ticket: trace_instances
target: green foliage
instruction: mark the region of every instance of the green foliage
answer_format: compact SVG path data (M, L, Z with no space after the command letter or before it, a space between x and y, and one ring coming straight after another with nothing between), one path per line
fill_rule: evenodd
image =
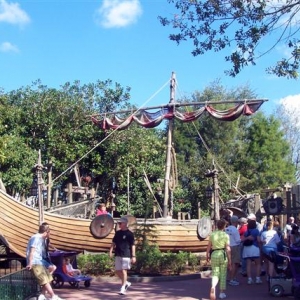
M161 259L163 255L160 251L157 245L148 245L141 251L137 251L136 254L136 262L133 266L132 270L137 273L142 274L152 274L152 275L161 273Z
M108 254L79 254L77 260L78 267L84 274L95 275L95 276L102 275L112 275L114 272L114 259L110 258Z
M191 55L198 56L212 50L218 52L228 48L231 54L225 56L225 60L230 62L233 67L225 72L234 77L246 66L251 65L255 65L257 59L275 49L277 44L283 44L290 49L291 54L288 58L284 58L275 63L275 67L270 67L266 70L278 76L283 76L289 78L296 78L300 75L298 71L300 58L299 52L300 48L300 42L299 38L293 38L296 36L298 29L297 13L300 5L298 0L284 1L270 1L266 0L258 1L246 1L242 0L230 1L219 0L195 1L181 1L167 0L173 4L178 12L173 14L171 18L163 17L158 17L163 26L171 26L175 32L169 35L170 40L174 41L178 44L191 38L194 48ZM274 43L269 43L269 48L265 48L265 38L272 35L274 39Z

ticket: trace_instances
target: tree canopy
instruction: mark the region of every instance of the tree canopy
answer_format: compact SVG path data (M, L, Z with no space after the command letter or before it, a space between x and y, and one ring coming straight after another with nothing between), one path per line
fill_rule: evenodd
M175 32L170 34L169 38L179 44L184 41L192 40L194 48L192 51L193 56L201 55L208 51L212 50L218 52L227 48L230 53L225 56L225 60L231 63L232 67L225 72L234 77L246 66L255 64L261 56L266 55L273 50L278 45L284 45L289 53L289 57L283 57L272 65L268 67L266 71L280 77L295 78L299 77L300 45L299 32L300 0L277 1L261 0L256 1L234 0L209 0L205 1L189 0L184 1L168 0L168 2L174 4L178 12L171 18L160 16L159 19L163 26L172 26ZM266 37L270 37L275 41L272 43L265 43Z
M60 89L47 88L38 81L32 85L0 95L0 137L0 173L7 190L10 195L22 194L27 195L33 179L32 167L37 163L38 149L42 152L42 163L46 167L50 159L55 164L52 169L55 187L63 187L68 182L73 182L71 166L78 161L82 171L92 176L92 184L104 201L111 196L111 191L115 192L115 203L120 214L129 213L139 217L150 216L155 199L143 179L146 173L157 200L162 204L162 198L158 193L160 186L159 179L164 179L166 151L166 130L160 128L146 129L134 124L124 131L103 131L91 123L89 115L125 109L130 111L136 108L129 104L130 90L108 80L82 85L78 82L64 84ZM262 112L250 117L242 117L232 122L226 122L214 119L209 114L201 116L197 121L186 123L174 120L173 146L176 154L178 183L173 190L172 211L174 215L180 210L189 210L195 218L199 203L202 211L209 211L209 203L204 195L208 180L204 173L214 165L218 168L222 200L227 201L230 196L228 191L239 177L239 189L251 193L267 187L277 187L287 182L295 183L295 163L292 159L291 148L287 140L280 118L266 117ZM180 99L180 102L197 102L193 109L201 102L219 101L215 109L223 110L231 106L227 101L255 98L255 93L247 86L241 86L228 91L218 80L202 91L197 91L188 98ZM44 178L47 183L47 175L45 170ZM128 204L128 186L130 191ZM192 109L185 106L181 109Z

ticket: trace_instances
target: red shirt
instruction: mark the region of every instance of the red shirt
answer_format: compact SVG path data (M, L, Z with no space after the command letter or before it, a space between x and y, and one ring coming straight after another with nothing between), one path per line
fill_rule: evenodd
M246 224L245 224L241 225L241 226L238 230L241 238L242 237L243 237L245 232L248 230L248 225Z

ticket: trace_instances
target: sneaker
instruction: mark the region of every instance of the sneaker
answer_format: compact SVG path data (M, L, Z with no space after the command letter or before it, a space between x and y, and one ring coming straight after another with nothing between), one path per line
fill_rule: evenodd
M40 294L38 298L38 300L47 300L47 298L42 294Z
M129 282L127 281L125 285L125 291L127 291L127 289L131 286L131 282Z
M226 298L226 294L224 293L220 293L219 298L221 299L225 299Z
M253 284L253 282L252 278L248 278L247 284L248 282L249 286L251 284Z
M119 293L121 295L125 295L126 294L126 290L125 286L122 286Z
M227 283L232 286L236 286L239 285L239 282L235 280L231 280Z
M261 278L259 277L257 277L256 280L256 284L261 284L262 282Z

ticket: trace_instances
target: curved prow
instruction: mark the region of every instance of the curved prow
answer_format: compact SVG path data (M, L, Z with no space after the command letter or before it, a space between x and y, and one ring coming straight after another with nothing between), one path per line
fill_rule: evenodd
M25 252L21 250L9 243L9 242L5 237L1 231L0 232L0 239L1 243L11 251L20 256L24 258L26 257L26 256Z

